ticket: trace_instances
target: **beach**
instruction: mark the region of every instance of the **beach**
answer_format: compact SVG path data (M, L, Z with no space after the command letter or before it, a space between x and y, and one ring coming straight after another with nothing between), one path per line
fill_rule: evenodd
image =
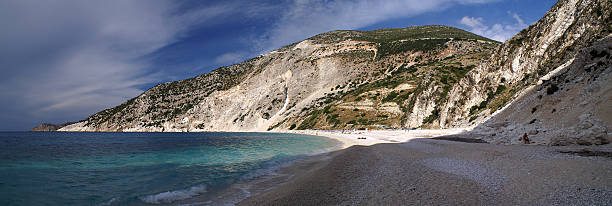
M289 180L271 189L261 191L240 202L239 205L612 205L612 147L608 145L600 146L575 146L557 147L526 145L497 145L482 143L471 143L432 139L436 137L461 133L462 130L404 130L398 131L354 131L350 133L339 131L301 131L304 133L329 137L344 142L342 149L327 154L311 157L280 171L291 176Z
M338 149L344 149L356 145L367 146L384 143L398 143L405 142L419 138L431 138L457 135L467 131L471 128L459 128L457 129L453 129L423 130L419 129L415 130L296 130L282 131L286 133L292 133L322 136L334 139L342 142L342 146Z

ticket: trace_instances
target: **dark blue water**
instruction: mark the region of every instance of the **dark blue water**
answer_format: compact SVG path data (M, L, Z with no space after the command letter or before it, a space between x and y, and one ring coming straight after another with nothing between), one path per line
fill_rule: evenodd
M321 137L292 134L246 133L74 133L0 132L0 205L130 205L175 204L187 201L204 201L235 184L242 184L276 169L285 163L307 155L322 152L337 145L336 141Z

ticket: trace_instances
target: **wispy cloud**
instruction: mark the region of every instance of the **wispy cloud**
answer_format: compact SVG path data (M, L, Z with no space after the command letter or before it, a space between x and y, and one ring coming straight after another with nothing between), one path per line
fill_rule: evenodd
M256 40L258 48L262 53L306 38L316 34L338 29L355 29L367 26L382 21L396 18L409 17L432 11L438 11L446 9L456 4L476 4L497 1L495 0L388 0L373 1L367 0L337 0L333 1L321 0L295 0L290 2L288 7L280 12L280 16L279 20L275 22L272 29L264 35Z
M487 26L484 19L480 17L473 17L465 16L458 22L467 27L469 31L495 40L503 42L510 38L520 31L528 26L523 21L518 14L514 13L509 13L516 22L512 24L508 24L504 25L499 23L493 24L493 26Z
M132 1L112 0L96 2L86 1L41 1L22 0L0 2L0 65L3 74L0 79L2 114L21 115L23 121L39 118L43 121L53 121L57 119L76 119L84 117L92 113L120 103L141 93L138 86L158 81L157 77L150 74L150 63L142 57L176 41L192 26L206 21L233 9L229 6L220 4L186 11L177 12L178 6L175 2L162 0L156 1L136 0ZM0 122L12 121L6 118Z
M230 52L221 55L215 58L215 62L219 64L226 65L233 64L237 63L242 60L247 56L245 53L239 52Z

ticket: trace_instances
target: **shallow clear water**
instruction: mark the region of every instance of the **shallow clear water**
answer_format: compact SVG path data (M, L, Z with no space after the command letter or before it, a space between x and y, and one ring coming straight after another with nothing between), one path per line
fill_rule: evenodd
M0 205L137 205L179 203L191 200L206 201L206 197L211 197L235 184L243 184L249 180L273 171L285 163L307 155L323 152L337 145L337 141L321 137L293 134L251 133L106 133L0 132Z

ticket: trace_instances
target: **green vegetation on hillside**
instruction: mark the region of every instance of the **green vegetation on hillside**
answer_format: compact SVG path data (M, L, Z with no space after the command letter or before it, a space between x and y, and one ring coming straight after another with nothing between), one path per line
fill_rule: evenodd
M427 39L423 40L409 40L403 41L383 42L379 44L378 48L378 54L377 58L380 58L386 56L405 52L410 51L429 51L437 49L444 47L446 42L450 41L450 39Z
M416 26L404 28L384 29L369 31L364 31L342 30L334 31L317 35L308 39L321 43L328 43L337 42L350 39L360 41L365 41L377 43L377 49L378 51L377 58L409 51L430 51L444 46L444 44L452 39L457 40L462 40L495 42L496 41L453 27L435 25L428 26Z
M451 88L470 71L474 68L481 58L485 58L488 54L486 50L443 58L433 59L426 58L420 59L420 63L409 66L404 63L393 67L393 63L397 64L397 60L382 59L378 62L380 71L387 70L390 74L381 75L378 79L356 87L345 93L333 96L333 99L325 99L321 101L326 105L322 110L316 110L306 114L297 129L334 129L402 127L402 123L413 110L417 99L431 83L439 88L434 92L432 102L440 104L446 101ZM433 112L423 120L423 124L429 124L439 119L440 110L437 105ZM397 107L400 112L377 108L384 104L388 107ZM397 51L401 54L411 54L407 51ZM365 107L370 109L362 109L360 105L373 105ZM338 85L337 88L343 88L346 86ZM445 48L438 47L439 48L430 48L436 50Z

